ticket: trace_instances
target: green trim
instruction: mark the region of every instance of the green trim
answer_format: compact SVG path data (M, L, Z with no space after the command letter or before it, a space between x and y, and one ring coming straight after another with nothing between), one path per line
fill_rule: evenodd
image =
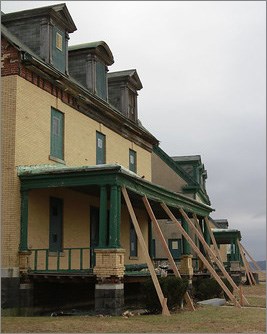
M118 189L117 185L113 185L111 186L110 199L110 216L109 223L110 221L109 228L109 245L107 245L111 248L119 248L118 237L118 226L120 223L118 220L118 207L119 209L118 202Z
M183 251L183 255L191 255L191 248L188 242L184 237L183 235L182 237ZM182 216L181 219L182 226L186 233L189 233L189 227L187 222Z
M20 248L19 246L20 251L27 251L28 249L28 191L26 190L22 190L21 193L21 215L20 234Z
M117 210L118 219L117 230L117 240L118 248L121 248L121 245L120 240L121 240L120 236L121 218L121 187L117 187L117 191L118 191L117 195L118 197L117 201L118 205Z
M107 190L106 186L101 186L100 191L100 206L99 225L99 243L98 247L101 248L106 248L107 236Z
M208 228L207 229L207 225L206 221L203 221L204 227L204 231L203 235L204 233L204 238L206 242L210 247L211 244L211 240Z
M21 183L21 190L63 187L78 187L94 185L100 186L109 185L125 186L127 188L140 196L146 196L151 200L158 202L165 202L167 205L175 208L180 207L189 212L193 212L200 216L207 216L210 212L215 211L211 207L180 194L167 190L167 189L147 181L119 165L103 165L99 166L65 167L61 167L50 168L39 166L39 168L29 167L20 167L18 173Z

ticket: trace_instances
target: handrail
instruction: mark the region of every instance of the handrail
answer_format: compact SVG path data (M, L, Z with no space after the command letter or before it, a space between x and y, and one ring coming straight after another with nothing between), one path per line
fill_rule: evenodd
M31 250L34 255L33 264L33 268L29 269L36 272L40 271L44 271L39 269L38 268L38 257L41 252L45 252L45 271L64 271L69 270L67 271L78 270L85 270L90 269L90 264L88 261L88 267L85 267L83 262L84 258L84 253L87 249L89 251L93 248L89 247L66 247L68 248L64 248L60 251L56 251L56 252L51 251L47 248L37 248L31 249ZM79 269L73 269L72 265L73 251L79 251L77 255L75 256L77 260L78 263L79 260ZM64 253L66 252L68 257L67 261L65 261L67 264L67 268L69 269L62 269L61 266L61 258L63 253ZM53 269L49 268L49 257L56 257L56 269ZM90 252L89 255L88 253L90 262ZM53 255L50 254L52 253Z

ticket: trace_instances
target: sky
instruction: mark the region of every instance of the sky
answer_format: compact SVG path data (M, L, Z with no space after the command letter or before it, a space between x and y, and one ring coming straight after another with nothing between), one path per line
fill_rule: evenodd
M106 42L112 51L115 62L108 68L110 72L129 69L136 69L143 86L138 95L138 111L141 122L160 142L161 147L169 156L190 155L200 155L208 174L207 191L215 212L210 215L215 219L228 219L229 228L241 230L242 244L256 260L264 260L266 256L266 1L64 1L78 29L70 35L69 45L78 44L102 40ZM1 1L1 10L6 13L64 2L62 1Z

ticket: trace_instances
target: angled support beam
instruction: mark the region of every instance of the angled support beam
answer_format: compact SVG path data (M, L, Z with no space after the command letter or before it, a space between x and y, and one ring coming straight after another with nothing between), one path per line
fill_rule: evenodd
M226 270L224 266L222 261L221 261L217 258L215 253L212 250L203 237L195 227L193 223L184 211L183 209L179 209L179 210L184 217L188 220L188 223L192 229L197 235L200 241L207 252L212 258L225 277L239 296L240 296L241 292L240 288L236 285L232 278ZM249 303L243 294L242 295L242 300L246 303L244 304L249 305ZM194 213L193 215L194 219L198 219ZM203 218L206 220L207 217ZM208 222L205 223L208 225Z
M210 235L212 242L213 245L216 252L217 256L221 263L223 263L223 260L222 260L220 252L216 241L213 233L209 224L209 222L208 217L204 217L204 219L206 223L207 229Z
M209 271L210 273L222 288L227 295L230 299L237 307L241 308L241 306L238 301L235 297L230 291L227 287L213 268L204 256L199 250L198 248L190 237L184 230L170 210L165 203L161 203L161 205L164 210L170 218L176 225L182 234L187 240L192 248L203 262Z
M245 253L246 253L253 263L256 269L258 269L258 271L265 275L262 270L257 263L252 257L241 243L242 242L239 242L241 247Z
M155 230L169 261L170 265L173 270L175 276L181 278L181 277L180 273L176 265L172 255L170 251L166 241L163 235L157 220L146 196L145 195L142 199L146 208L148 214L153 224ZM194 311L195 309L191 298L190 297L188 292L186 292L184 297L186 302L190 309Z
M133 208L127 191L124 185L121 189L124 198L135 230L147 263L149 271L153 281L158 297L162 307L162 315L170 316L170 314L169 310L167 306L167 300L164 296L161 288L156 274L154 268L152 261L149 255L148 249L147 247L140 228Z
M240 244L239 240L237 240L237 244L239 248L242 259L245 269L246 273L250 286L254 285L252 284L256 285L256 282L251 271L250 270L249 265L245 256L242 248Z

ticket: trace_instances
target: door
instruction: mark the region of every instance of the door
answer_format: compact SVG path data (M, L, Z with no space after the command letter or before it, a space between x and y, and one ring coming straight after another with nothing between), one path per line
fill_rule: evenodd
M95 266L95 256L94 249L98 246L99 242L99 208L95 207L91 207L90 210L90 261L91 267Z
M169 249L174 259L177 260L181 257L181 239L168 239L168 243Z
M51 197L50 200L50 219L49 240L49 249L51 252L55 252L62 251L62 236L63 214L63 200L58 198L55 198Z

